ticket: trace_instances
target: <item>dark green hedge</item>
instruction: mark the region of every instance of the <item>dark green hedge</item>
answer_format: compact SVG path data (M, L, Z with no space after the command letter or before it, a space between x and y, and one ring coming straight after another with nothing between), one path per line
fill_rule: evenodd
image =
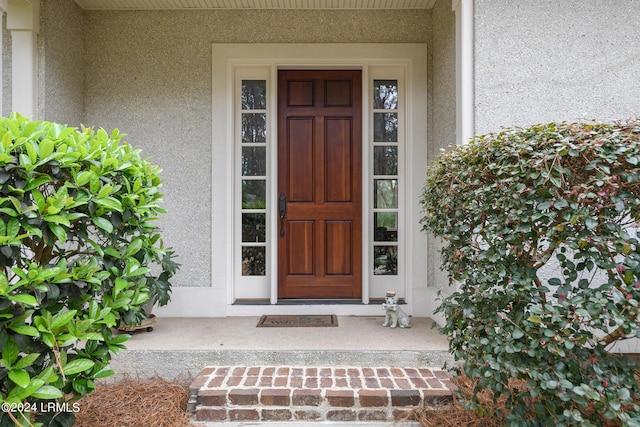
M450 348L462 362L461 371L478 380L476 391L491 389L497 397L506 395L510 413L506 416L510 425L600 425L604 419L617 419L625 425L640 425L640 413L637 405L638 387L632 363L624 358L610 357L607 350L613 342L638 336L640 289L640 247L638 236L640 212L640 120L611 124L581 123L555 123L503 130L499 133L475 137L469 143L444 152L430 168L421 201L424 208L423 229L443 239L442 260L456 291L444 298L438 311L447 317L444 331L451 337ZM526 390L509 388L509 379L526 380ZM477 401L467 403L481 410Z

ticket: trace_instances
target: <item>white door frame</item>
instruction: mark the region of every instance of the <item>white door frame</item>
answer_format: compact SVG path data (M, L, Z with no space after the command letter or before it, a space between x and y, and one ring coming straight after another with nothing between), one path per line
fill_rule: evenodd
M370 214L372 195L369 190L372 173L369 157L371 150L365 147L370 137L369 122L370 82L376 70L396 67L404 70L406 104L406 120L405 151L406 167L401 175L404 179L404 219L405 229L402 283L404 296L408 303L407 311L412 312L412 294L426 292L426 273L423 269L426 257L426 236L420 232L418 223L420 212L418 198L424 179L424 169L427 159L427 77L427 49L425 44L214 44L212 53L213 99L212 127L217 138L226 136L226 144L234 142L234 93L235 70L256 67L269 67L268 83L272 95L277 85L277 69L288 68L362 69L363 74L363 245L363 298L360 304L314 305L314 313L324 312L342 315L381 315L379 304L368 305L372 280L394 280L391 276L373 276L371 258L372 238ZM267 258L269 286L268 305L234 305L236 284L239 279L235 269L237 246L236 226L226 225L227 315L254 315L258 313L295 313L309 311L304 305L277 305L277 261L274 255ZM237 198L234 182L238 179L235 169L235 146L227 150L226 195L227 219L235 222ZM271 178L267 191L267 200L277 200L275 174L277 158L276 150L272 149L268 155L272 170L267 172ZM270 214L267 226L271 231L277 229L277 215ZM268 237L268 252L275 255L277 239ZM272 125L268 131L272 141L276 141L277 127ZM274 113L277 100L273 95L269 101ZM277 123L277 115L272 113L271 123ZM220 277L212 277L212 282L220 281Z

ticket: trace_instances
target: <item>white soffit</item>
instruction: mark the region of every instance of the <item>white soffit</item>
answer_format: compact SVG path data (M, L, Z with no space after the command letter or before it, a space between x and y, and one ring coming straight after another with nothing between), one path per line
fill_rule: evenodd
M74 0L81 8L89 10L174 10L189 9L193 10L216 9L431 9L437 0Z

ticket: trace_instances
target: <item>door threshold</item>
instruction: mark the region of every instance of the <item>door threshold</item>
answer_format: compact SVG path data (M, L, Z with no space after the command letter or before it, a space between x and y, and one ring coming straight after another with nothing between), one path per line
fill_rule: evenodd
M363 305L362 299L279 299L276 305L331 305L344 304L359 305Z
M281 306L290 305L366 305L359 299L281 299L274 305L283 305ZM245 306L272 305L269 299L238 299L231 305ZM378 305L385 302L383 298L370 299L368 306L369 305ZM397 304L406 305L406 301L404 299L400 299Z
M276 305L364 305L361 299L279 299ZM271 305L270 300L266 299L238 299L232 305Z

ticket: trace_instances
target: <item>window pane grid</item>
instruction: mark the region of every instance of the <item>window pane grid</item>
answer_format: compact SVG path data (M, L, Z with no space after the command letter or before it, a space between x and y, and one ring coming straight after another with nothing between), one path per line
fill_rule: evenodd
M400 143L398 130L400 118L400 113L398 107L398 80L379 80L375 79L373 83L373 99L372 120L373 130L371 144L373 148L373 170L371 186L373 194L372 216L373 222L373 275L398 275L399 223L399 196L400 192L399 169L399 157L398 152Z
M381 246L376 245L374 248L374 275L397 275L398 273L397 267L398 259L398 246L387 245Z
M239 133L237 143L241 146L239 163L241 167L240 179L241 197L239 211L241 220L240 229L241 270L243 276L266 276L267 225L267 190L268 186L267 173L267 105L266 80L242 80L241 85L240 98Z
M243 113L241 115L241 142L246 143L266 143L266 121L267 113Z
M262 246L262 247L257 246L243 245L242 250L242 276L266 276L266 247Z
M242 80L241 97L241 102L242 110L265 110L267 102L266 97L266 80Z
M398 80L374 80L373 91L373 108L376 109L392 110L397 108L398 104Z

